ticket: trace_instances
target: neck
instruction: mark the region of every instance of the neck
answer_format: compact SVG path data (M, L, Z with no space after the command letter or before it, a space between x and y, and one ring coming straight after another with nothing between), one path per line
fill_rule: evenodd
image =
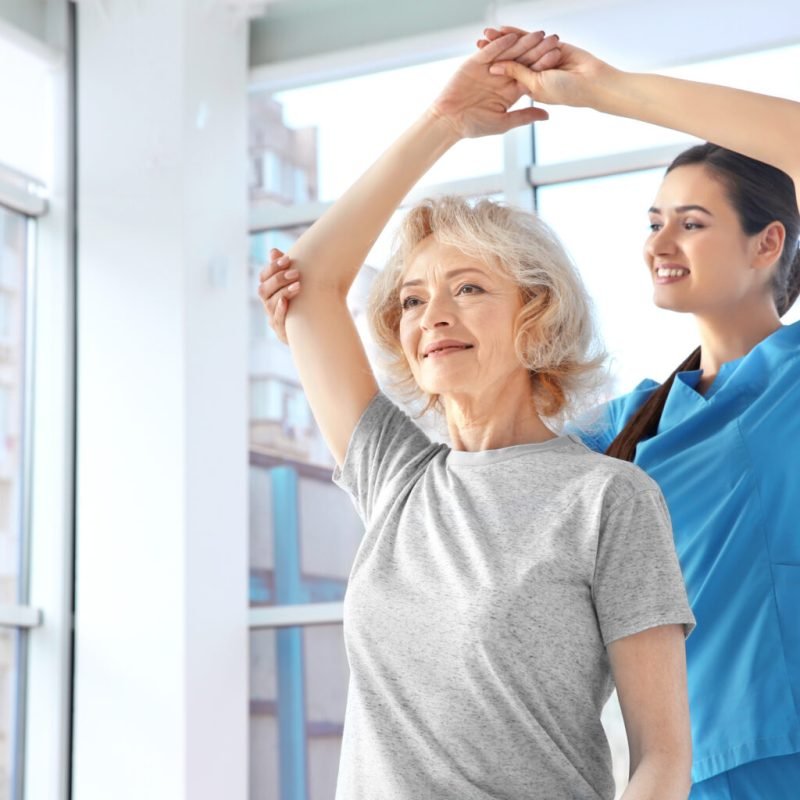
M521 380L510 379L487 390L482 390L479 396L462 393L453 393L442 396L452 448L471 452L508 447L521 444L540 443L557 437L542 421L536 411L532 400L528 378L526 373Z
M757 306L743 307L732 312L729 308L723 313L696 316L702 346L701 367L703 371L702 384L710 384L723 364L746 355L760 342L780 328L781 324L774 305L761 303Z

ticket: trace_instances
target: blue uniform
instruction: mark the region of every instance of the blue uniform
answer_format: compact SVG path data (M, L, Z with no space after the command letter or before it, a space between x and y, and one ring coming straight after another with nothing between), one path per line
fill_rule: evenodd
M672 517L675 541L698 628L686 642L694 759L693 780L698 783L756 760L776 758L800 752L800 325L783 326L739 360L725 364L705 396L695 391L701 372L685 372L676 376L656 435L638 445L635 462L660 484ZM590 447L602 452L658 384L647 380L630 393L605 405L602 419L593 426L576 431ZM783 797L766 792L758 797Z

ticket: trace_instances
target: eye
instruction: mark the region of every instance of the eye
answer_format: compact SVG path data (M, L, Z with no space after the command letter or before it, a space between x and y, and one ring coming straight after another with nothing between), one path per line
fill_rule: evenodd
M404 311L415 307L421 304L421 300L414 296L409 296L401 301L401 306Z
M651 221L648 226L650 231L653 232L658 232L664 226L660 223Z
M703 225L697 222L689 220L685 220L683 225L686 230L695 230L700 229L704 227Z
M457 289L456 295L466 294L467 295L478 294L483 293L484 290L480 287L474 284L464 284Z

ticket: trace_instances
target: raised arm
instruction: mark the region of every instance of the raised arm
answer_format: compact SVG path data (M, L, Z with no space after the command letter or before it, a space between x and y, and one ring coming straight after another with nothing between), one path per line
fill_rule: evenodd
M496 71L513 77L524 85L538 102L585 107L682 131L767 163L785 171L793 180L800 200L800 103L785 99L726 87L651 74L626 72L614 68L579 48L562 43L559 48L562 57L556 68L541 72L532 71L524 63L503 61ZM486 42L495 37L517 29L488 29Z
M664 625L613 641L608 648L610 660L627 734L630 754L630 781L621 800L686 800L691 785L691 738L687 696L684 633L682 625Z
M489 74L489 65L498 57L514 58L532 49L541 54L543 67L553 63L546 58L556 42L538 32L521 37L513 33L500 38L465 61L433 104L290 249L284 266L290 263L302 281L303 291L293 297L286 318L286 335L312 411L337 462L342 464L354 426L378 389L346 304L346 295L374 241L404 197L424 173L460 138L506 132L511 128L545 118L547 113L531 107L512 111L508 110L525 92L513 79ZM275 289L274 269L264 271L259 293L266 306Z

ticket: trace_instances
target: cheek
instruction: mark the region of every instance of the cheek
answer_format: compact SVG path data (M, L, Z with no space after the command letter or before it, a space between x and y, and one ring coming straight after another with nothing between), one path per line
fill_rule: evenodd
M403 316L400 320L398 335L400 346L409 364L413 368L415 360L414 356L416 352L419 335L417 326L411 322L407 316Z
M487 308L478 322L479 327L484 331L484 359L498 366L502 365L501 369L507 369L509 364L517 364L517 357L515 349L515 334L514 323L519 310L516 304L508 303L497 309Z

